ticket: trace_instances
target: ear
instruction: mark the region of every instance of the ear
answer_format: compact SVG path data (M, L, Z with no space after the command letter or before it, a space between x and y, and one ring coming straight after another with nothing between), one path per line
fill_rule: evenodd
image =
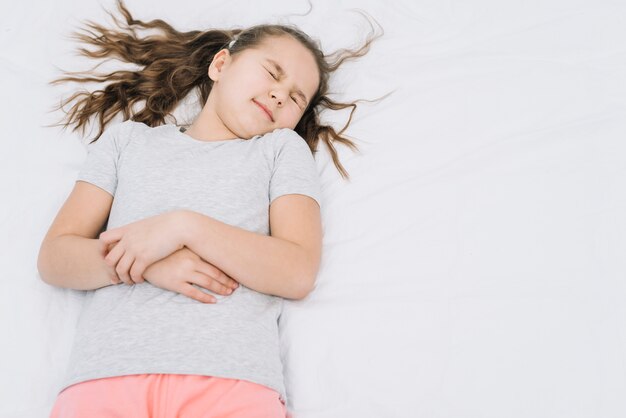
M230 62L231 58L230 53L228 49L222 49L214 55L214 57L208 69L208 75L211 80L216 81L219 79L225 66Z

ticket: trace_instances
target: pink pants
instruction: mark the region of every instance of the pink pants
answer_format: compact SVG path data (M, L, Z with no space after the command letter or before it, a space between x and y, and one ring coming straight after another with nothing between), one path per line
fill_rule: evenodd
M267 418L291 418L279 397L279 393L268 387L244 380L221 378L208 376L173 374L138 374L91 380L70 386L59 394L51 412L50 418L83 418L87 417L102 418Z

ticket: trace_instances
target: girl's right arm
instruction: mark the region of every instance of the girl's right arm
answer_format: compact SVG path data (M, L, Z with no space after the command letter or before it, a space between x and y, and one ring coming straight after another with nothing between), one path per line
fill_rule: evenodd
M104 227L109 215L113 200L113 196L99 187L83 181L76 181L74 188L54 220L41 245L38 257L37 265L40 275L44 282L55 286L80 290L93 290L113 284L110 280L118 278L116 272L104 262L104 255L105 249L98 238L99 234Z
M54 286L79 290L92 290L120 283L120 279L114 269L105 263L104 258L109 249L98 238L109 216L114 197L104 190L87 182L77 181L72 192L58 213L41 245L37 265L40 275L44 282ZM237 282L212 265L203 260L189 249L185 248L148 267L150 282L155 286L180 293L203 302L215 301L213 297L192 287L192 283L221 294L229 295L228 289L237 289Z

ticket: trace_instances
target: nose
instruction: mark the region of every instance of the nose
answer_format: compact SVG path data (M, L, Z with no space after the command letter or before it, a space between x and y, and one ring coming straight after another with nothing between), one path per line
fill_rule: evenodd
M271 94L272 100L278 101L277 102L277 106L281 106L285 103L286 97L286 93L281 90L273 90Z

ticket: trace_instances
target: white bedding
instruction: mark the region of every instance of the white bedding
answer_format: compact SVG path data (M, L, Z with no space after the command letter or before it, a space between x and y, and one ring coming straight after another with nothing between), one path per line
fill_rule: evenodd
M620 418L626 416L626 117L626 3L617 0L471 1L316 1L309 16L307 2L251 1L214 2L125 0L133 16L146 21L160 17L185 31L211 26L240 27L265 22L293 22L321 41L326 51L361 45L369 26L351 7L366 10L386 31L363 59L347 63L331 84L337 100L373 99L397 88L393 95L377 104L360 103L348 133L361 147L361 154L336 146L353 181L343 182L325 147L316 155L323 187L324 253L316 289L305 301L287 301L280 325L289 409L295 418L384 418L399 417ZM94 64L74 55L78 44L66 37L83 20L110 22L102 9L115 10L114 1L37 1L5 4L0 15L0 75L2 128L1 205L0 378L0 418L47 418L62 378L83 293L54 288L40 281L36 265L40 241L71 189L86 153L80 134L43 127L61 116L46 112L76 88L73 84L54 87L45 84L60 74L56 67L75 72ZM341 128L349 112L324 116Z

